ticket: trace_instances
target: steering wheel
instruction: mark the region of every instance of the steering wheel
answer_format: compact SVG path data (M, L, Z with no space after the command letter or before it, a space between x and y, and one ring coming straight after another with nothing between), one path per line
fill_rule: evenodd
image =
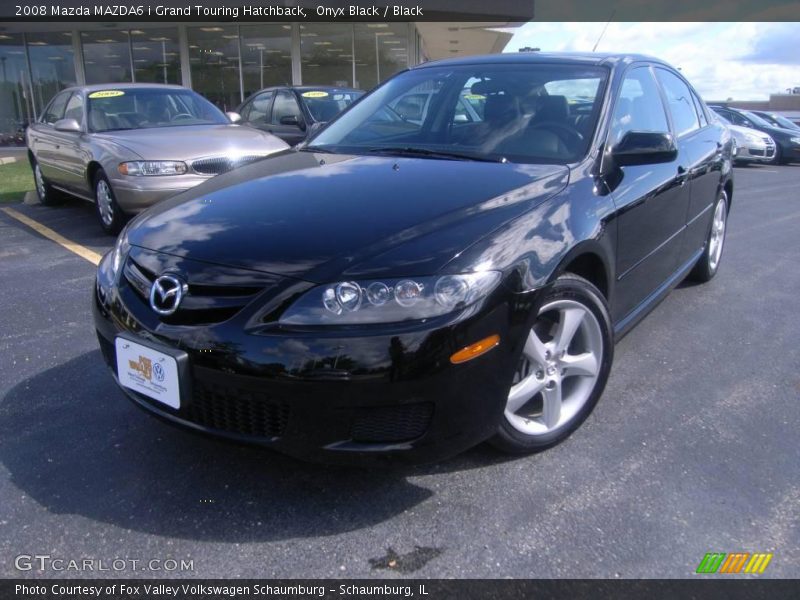
M171 122L174 121L186 119L192 119L196 118L192 115L188 113L180 113L173 116L170 120Z
M534 125L533 129L537 129L537 128L549 130L555 133L560 137L565 144L573 149L581 145L584 140L584 136L579 132L572 128L557 122L542 122Z

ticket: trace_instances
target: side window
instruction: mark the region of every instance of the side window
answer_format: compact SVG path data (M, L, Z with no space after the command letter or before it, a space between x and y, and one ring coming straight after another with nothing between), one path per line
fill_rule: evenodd
M280 124L280 120L284 117L293 116L300 118L301 115L299 106L295 97L290 92L284 91L279 91L276 95L272 111L272 117L271 122L274 124Z
M700 126L704 127L708 124L708 120L702 106L702 103L696 94L693 93L692 96L695 106L698 115L700 120Z
M63 119L75 119L83 127L83 96L77 92L72 94L67 103Z
M55 97L46 110L42 118L42 122L52 124L61 119L62 119L67 101L70 94L69 92L62 92Z
M669 133L669 127L661 96L649 67L638 67L631 70L626 76L623 82L616 102L609 140L612 147L618 143L626 133L632 131Z
M243 117L244 121L251 123L267 123L269 116L269 109L275 92L266 92L256 96L248 105L249 110L247 115Z
M699 128L700 126L691 91L683 81L673 73L659 68L657 72L657 76L664 90L672 117L676 135L680 136Z

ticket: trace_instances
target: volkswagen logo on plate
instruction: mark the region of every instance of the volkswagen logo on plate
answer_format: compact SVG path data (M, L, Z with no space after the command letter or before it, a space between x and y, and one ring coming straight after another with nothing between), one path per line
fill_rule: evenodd
M171 315L177 310L182 300L183 296L188 290L188 286L175 276L165 274L158 277L152 285L150 293L150 307L157 313L161 315Z

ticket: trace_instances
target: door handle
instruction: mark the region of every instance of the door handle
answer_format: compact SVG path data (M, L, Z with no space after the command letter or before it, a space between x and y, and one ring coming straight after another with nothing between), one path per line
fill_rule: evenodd
M677 179L681 187L685 185L688 176L688 172L686 168L682 166L678 166L677 171Z

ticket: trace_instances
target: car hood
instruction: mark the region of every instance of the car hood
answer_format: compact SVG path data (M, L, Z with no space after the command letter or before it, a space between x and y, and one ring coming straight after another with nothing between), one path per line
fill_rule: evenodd
M191 160L204 157L252 154L270 154L288 148L287 144L275 136L249 127L234 125L220 124L216 125L198 125L126 130L95 134L98 138L118 144L147 160Z
M568 181L569 168L559 165L531 165L409 158L352 156L289 151L219 176L150 208L133 222L127 234L132 245L191 259L261 271L323 284L344 275L355 278L433 274L483 236L562 190Z

